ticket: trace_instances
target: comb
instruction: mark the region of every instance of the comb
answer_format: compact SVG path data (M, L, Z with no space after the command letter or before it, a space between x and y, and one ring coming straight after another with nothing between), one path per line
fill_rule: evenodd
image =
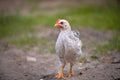
M57 23L62 19L59 19L55 22Z

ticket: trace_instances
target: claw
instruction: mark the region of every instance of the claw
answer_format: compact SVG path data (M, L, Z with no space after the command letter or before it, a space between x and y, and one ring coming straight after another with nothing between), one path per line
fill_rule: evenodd
M60 79L61 78L65 78L63 73L58 73L56 76L56 78Z
M73 77L73 73L69 73L67 77Z

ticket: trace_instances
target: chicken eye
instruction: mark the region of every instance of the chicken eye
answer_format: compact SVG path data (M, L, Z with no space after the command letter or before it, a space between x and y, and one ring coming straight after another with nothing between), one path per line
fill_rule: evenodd
M63 22L60 22L60 24L63 24Z

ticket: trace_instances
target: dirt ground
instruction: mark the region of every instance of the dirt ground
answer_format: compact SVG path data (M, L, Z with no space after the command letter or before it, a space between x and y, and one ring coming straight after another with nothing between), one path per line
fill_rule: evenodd
M59 66L58 65L59 60L56 54L46 53L39 54L39 53L31 51L23 51L23 50L19 48L19 49L12 45L7 45L7 40L5 39L0 41L0 80L59 80L55 78L55 76L56 74ZM114 54L101 57L97 60L90 60L90 61L83 64L81 64L78 62L75 64L73 69L74 73L74 77L70 78L67 78L66 76L65 80L120 80L120 56L119 52ZM94 42L97 41L97 44L102 44L103 42L107 42L108 38L110 38L111 33L102 31L99 31L91 29L82 29L80 30L81 34L81 38L83 42L86 47L83 51L83 52L87 59L88 56L89 56L93 49L95 49L96 45L92 43ZM56 32L50 31L53 29L49 29L49 33L54 33L53 37L54 37L55 39L58 34L58 32ZM67 73L69 69L69 65L67 65L64 71L64 74L68 74ZM46 37L50 36L51 35L46 35ZM41 31L39 34L42 33ZM64 79L59 79L62 80ZM45 30L44 32L46 32ZM89 55L87 56L85 55Z
M55 78L59 65L59 60L56 54L50 53L46 53L43 51L42 50L40 54L39 52L33 50L33 49L29 51L24 51L23 49L15 47L14 45L8 45L9 38L4 38L6 39L0 40L0 80L59 80ZM112 33L108 31L109 32L103 31L98 31L90 28L86 29L85 30L84 28L79 30L81 35L81 37L80 37L83 43L84 47L83 54L82 56L85 56L87 60L88 61L81 65L79 61L75 64L73 69L74 73L74 77L70 78L65 77L65 79L66 80L120 80L120 52L117 52L111 55L103 56L99 56L99 59L97 60L89 60L89 58L92 54L94 49L95 50L97 45L107 43L108 41L111 37ZM4 3L4 0L1 0L0 5L0 10L4 9L9 14L15 11L16 6L21 5L20 0L11 0L13 1L7 0ZM52 38L49 40L53 41L50 43L55 43L56 37L57 39L58 31L56 30L54 31L53 29L49 28L42 30L35 34L39 37L43 37ZM57 2L52 4L50 0L46 0L46 2L43 0L42 1L39 5L41 7L55 7L61 4L66 3L62 0L56 0ZM29 8L27 4L25 2L22 10L21 13L28 15L29 11ZM73 0L69 1L69 5L75 5L80 1L87 3L83 0L76 0L77 2L73 4L71 1L75 1ZM93 0L92 1L87 0L89 4L90 3L96 3L100 4L100 0L96 0L96 2ZM66 65L64 72L66 75L69 69L69 65ZM40 13L43 12L43 14L46 13L48 14L48 12L46 12L42 10L43 11L39 11ZM58 11L55 10L52 14ZM64 80L64 79L58 79L60 80ZM65 2L68 3L68 1ZM53 5L48 5L51 4Z

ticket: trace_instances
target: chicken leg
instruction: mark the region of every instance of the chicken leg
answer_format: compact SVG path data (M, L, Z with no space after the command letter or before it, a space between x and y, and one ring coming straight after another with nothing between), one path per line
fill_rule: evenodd
M58 75L57 73L56 78L61 79L59 78L64 78L63 70L64 70L65 65L63 65L60 69Z
M70 70L68 74L68 77L72 77L73 75L72 69L73 65L73 64L70 63Z

